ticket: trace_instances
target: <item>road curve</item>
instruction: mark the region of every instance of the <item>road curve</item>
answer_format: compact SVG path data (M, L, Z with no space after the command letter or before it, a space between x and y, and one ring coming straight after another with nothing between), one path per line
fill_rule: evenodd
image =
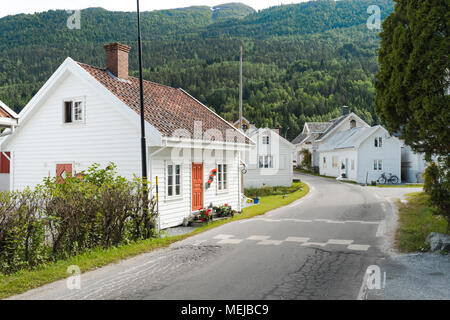
M389 201L376 193L375 188L365 188L355 185L313 176L297 175L311 186L311 191L307 196L287 206L252 219L233 222L176 243L169 247L132 258L81 275L81 289L69 290L64 279L11 298L13 299L234 299L238 300L261 299L358 299L366 268L384 256L380 248L386 227L386 217L393 209Z

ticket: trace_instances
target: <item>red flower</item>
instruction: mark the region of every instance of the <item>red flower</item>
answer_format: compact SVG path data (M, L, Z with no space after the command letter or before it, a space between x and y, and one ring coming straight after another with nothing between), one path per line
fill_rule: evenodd
M213 169L212 172L215 172L213 173L217 172L217 169Z
M204 222L206 220L203 218L201 218L201 221Z
M208 184L211 184L213 182L210 180L208 180Z
M223 205L227 207L228 207L228 204Z

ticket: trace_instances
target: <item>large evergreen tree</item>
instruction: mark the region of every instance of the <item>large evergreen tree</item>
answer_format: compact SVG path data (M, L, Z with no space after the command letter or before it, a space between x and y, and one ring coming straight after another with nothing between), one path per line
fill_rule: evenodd
M449 39L450 5L450 0L394 0L396 3L394 11L383 21L383 31L380 35L382 39L379 54L380 69L376 77L376 112L387 125L391 132L400 133L400 137L416 151L426 153L428 157L435 155L440 156L444 163L449 164L450 142L450 97L448 93L450 74L450 43Z

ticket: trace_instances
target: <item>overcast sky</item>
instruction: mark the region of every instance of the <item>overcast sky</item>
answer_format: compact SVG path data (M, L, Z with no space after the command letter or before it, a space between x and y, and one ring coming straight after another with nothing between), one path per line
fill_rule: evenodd
M8 0L1 0L0 13L0 17L13 14L26 13L32 13L46 11L52 9L82 9L90 7L102 7L109 10L122 11L136 11L136 0ZM225 3L234 2L242 2L258 10L277 5L304 2L305 0L220 0L166 0L162 1L148 0L140 0L141 11L145 11L185 7L196 5L204 5L213 6Z

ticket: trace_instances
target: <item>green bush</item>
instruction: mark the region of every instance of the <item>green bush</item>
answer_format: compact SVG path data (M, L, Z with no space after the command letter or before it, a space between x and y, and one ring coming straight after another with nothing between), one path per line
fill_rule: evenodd
M0 272L6 274L25 268L30 268L46 262L66 258L97 247L106 248L154 236L154 224L155 200L148 200L149 186L136 178L131 181L117 175L116 168L112 163L105 169L100 169L97 163L79 176L66 178L63 184L55 178L48 178L33 190L28 189L21 192L5 192L0 194Z
M450 171L446 165L433 162L429 164L429 165L425 171L424 176L424 190L430 197L430 201L436 209L436 214L443 216L447 221L447 233L450 233Z

